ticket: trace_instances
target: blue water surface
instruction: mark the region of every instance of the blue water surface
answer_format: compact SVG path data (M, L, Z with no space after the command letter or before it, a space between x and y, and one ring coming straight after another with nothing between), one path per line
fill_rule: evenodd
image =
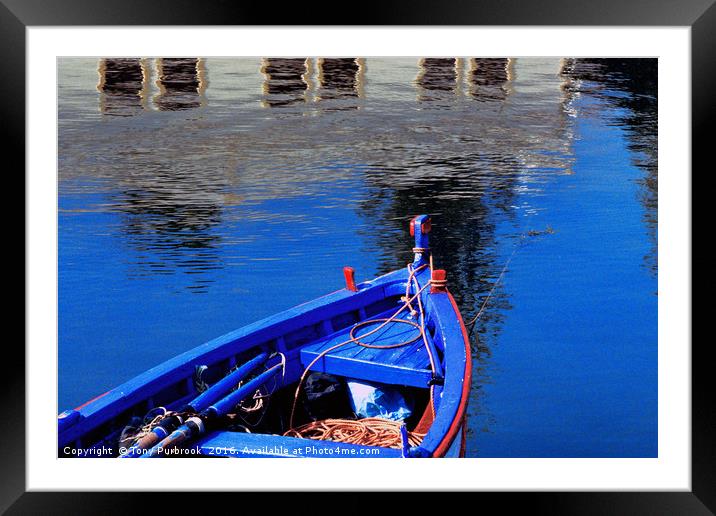
M488 359L483 359L480 377L486 377L478 403L484 403L470 441L474 455L490 457L657 457L657 302L655 278L646 270L642 259L649 251L650 242L643 230L643 211L636 201L634 185L642 173L632 165L618 128L605 128L591 120L577 120L573 175L559 178L548 186L549 194L530 202L540 212L528 220L533 227L538 219L554 227L554 233L522 245L512 261L504 280L504 290L509 293L512 308ZM589 194L574 195L578 190Z

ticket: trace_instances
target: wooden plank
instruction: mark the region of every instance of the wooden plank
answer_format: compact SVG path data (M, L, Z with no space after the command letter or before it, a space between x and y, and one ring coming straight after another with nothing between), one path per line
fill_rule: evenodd
M328 354L320 359L313 365L312 370L347 377L388 384L412 386L422 388L426 388L432 376L432 372L427 369L415 369L377 362L370 362ZM304 362L309 362L315 359L315 355L307 353L301 357Z
M313 370L365 380L420 387L426 387L432 373L428 370L429 358L426 352L415 353L425 347L421 338L402 347L381 349L365 347L350 343L332 351L318 361L312 368ZM419 336L419 332L416 328L398 323L390 323L376 333L365 338L366 343L385 346ZM305 347L301 351L301 360L305 367L332 346L349 339L350 327L338 332L324 340ZM357 336L365 335L379 326L380 321L357 330ZM410 355L412 359L402 361L399 365L395 358ZM376 318L389 318L395 311L382 313Z

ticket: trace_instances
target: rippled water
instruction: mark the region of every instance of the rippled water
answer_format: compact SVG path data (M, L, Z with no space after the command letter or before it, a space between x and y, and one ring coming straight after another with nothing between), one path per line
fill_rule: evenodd
M466 318L476 315L508 261L512 258L477 324L468 446L470 456L657 456L657 135L656 60L366 58L362 59L74 59L59 59L59 409L75 406L172 356L244 324L343 286L341 266L354 265L359 281L405 265L410 258L409 217L422 212L433 214L432 246L437 266L448 269L450 285Z

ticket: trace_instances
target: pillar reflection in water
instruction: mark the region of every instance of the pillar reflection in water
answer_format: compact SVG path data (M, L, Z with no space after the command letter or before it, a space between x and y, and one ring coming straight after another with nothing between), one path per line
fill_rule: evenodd
M330 110L351 109L356 109L360 107L357 100L363 98L364 90L365 60L360 58L320 58L316 60L317 78L317 101L328 101L326 109Z
M262 58L261 71L264 77L261 106L266 107L280 107L293 105L299 102L305 102L309 86L308 77L309 71L307 58Z
M480 101L500 101L505 100L509 92L509 83L511 79L511 59L505 58L472 58L467 61L469 68L467 73L468 91L469 96L474 99Z
M206 81L203 60L198 58L162 58L157 60L157 85L159 92L154 99L155 106L162 111L176 111L197 108L203 105L203 98L206 87Z
M418 100L422 102L427 101L436 101L453 97L458 85L458 61L454 58L424 58L419 61L419 71L415 82L418 89Z
M141 113L146 107L146 61L136 58L106 58L100 59L98 68L99 82L97 88L100 93L100 112L105 115L112 116L132 116Z

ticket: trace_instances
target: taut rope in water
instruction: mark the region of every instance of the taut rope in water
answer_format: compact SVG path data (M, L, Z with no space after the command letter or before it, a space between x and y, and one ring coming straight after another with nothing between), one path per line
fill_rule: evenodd
M469 329L469 334L472 335L476 323L482 315L489 301L492 297L497 287L503 278L512 260L516 254L524 245L527 241L526 236L536 236L544 234L551 234L555 232L549 225L545 230L541 231L531 230L520 235L520 239L518 244L508 258L487 296L484 300L478 312L466 325Z

